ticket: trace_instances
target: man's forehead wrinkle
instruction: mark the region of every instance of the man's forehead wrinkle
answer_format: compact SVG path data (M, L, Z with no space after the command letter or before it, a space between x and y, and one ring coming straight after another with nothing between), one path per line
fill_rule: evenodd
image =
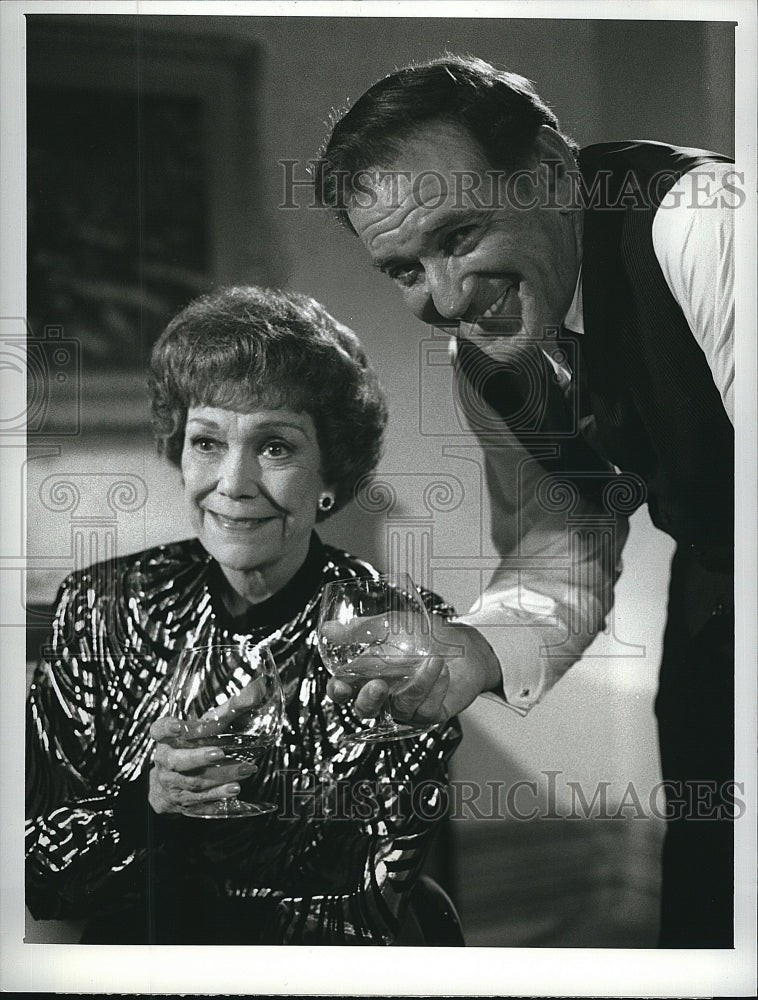
M474 210L470 204L461 204L451 183L444 199L439 198L441 176L423 178L421 184L415 184L394 172L392 177L382 176L372 185L373 205L361 207L358 203L349 212L359 235L380 268L392 262L414 260L435 247L439 234L479 219L484 214L482 209Z
M372 253L379 254L384 243L389 245L392 256L405 252L409 244L415 245L425 234L431 223L427 217L428 210L422 205L415 203L413 199L407 199L399 204L390 205L375 218L369 220L362 230L362 235L365 243Z
M399 242L403 242L403 226L408 216L414 209L413 203L396 205L378 213L375 218L370 218L362 230L362 235L365 243L373 251L377 243L391 240Z

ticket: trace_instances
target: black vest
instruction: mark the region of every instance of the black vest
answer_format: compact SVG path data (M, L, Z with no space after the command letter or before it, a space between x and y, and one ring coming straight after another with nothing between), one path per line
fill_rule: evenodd
M646 481L651 521L678 541L703 546L730 544L733 534L734 473L734 432L704 355L668 287L653 250L652 225L659 203L680 175L698 165L714 161L730 162L727 157L695 149L682 149L656 143L630 142L591 146L581 152L579 159L586 199L582 279L585 334L581 339L589 406L595 418L599 450L622 471L634 471Z
M591 146L581 151L579 162L584 191L584 242L582 272L584 336L561 332L554 343L570 345L575 367L569 399L559 389L539 344L515 341L507 360L494 360L469 341L459 339L456 364L471 386L496 410L525 447L536 455L548 474L575 482L578 489L606 507L609 500L604 488L613 477L612 465L645 481L636 503L647 501L653 523L681 543L711 551L718 560L729 559L733 538L734 471L734 433L706 359L668 287L652 246L652 223L663 197L681 175L699 164L732 161L719 154L640 141ZM577 432L581 417L593 416L591 436ZM560 445L554 457L544 458L544 442Z

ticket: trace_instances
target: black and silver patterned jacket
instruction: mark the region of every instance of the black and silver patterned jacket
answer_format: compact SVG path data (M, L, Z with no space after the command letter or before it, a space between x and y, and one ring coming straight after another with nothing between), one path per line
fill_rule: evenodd
M35 918L85 918L89 922L82 941L120 943L392 943L402 919L407 894L425 859L433 832L446 808L447 762L461 739L456 719L419 738L337 750L338 737L367 723L326 697L327 672L314 645L320 590L330 578L374 574L371 565L322 543L314 533L306 562L284 589L240 618L230 618L219 597L220 568L196 540L173 543L71 574L60 588L50 645L35 672L27 707L26 902ZM152 722L166 712L169 676L181 647L236 637L268 643L280 670L287 705L283 739L243 787L243 794L277 795L279 813L250 819L204 820L155 813L148 805L148 777L154 745L148 733ZM431 611L444 617L454 613L435 594L423 593Z

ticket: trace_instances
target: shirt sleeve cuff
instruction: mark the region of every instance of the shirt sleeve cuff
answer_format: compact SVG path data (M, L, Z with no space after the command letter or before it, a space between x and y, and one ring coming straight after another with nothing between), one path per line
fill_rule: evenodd
M546 647L555 646L565 626L552 599L520 588L517 594L486 595L476 609L457 617L457 621L475 628L485 637L499 661L502 679L501 688L485 693L484 697L504 703L520 715L525 715L539 702L563 671L554 669L560 665L552 656L548 657ZM564 670L577 658L572 652Z

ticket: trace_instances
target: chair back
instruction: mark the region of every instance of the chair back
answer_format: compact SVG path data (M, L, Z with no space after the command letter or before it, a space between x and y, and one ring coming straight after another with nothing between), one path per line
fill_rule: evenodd
M410 894L407 915L400 933L395 941L395 945L425 947L435 946L444 947L456 947L465 946L465 939L459 915L448 893L433 879L427 875L421 875L416 882Z

